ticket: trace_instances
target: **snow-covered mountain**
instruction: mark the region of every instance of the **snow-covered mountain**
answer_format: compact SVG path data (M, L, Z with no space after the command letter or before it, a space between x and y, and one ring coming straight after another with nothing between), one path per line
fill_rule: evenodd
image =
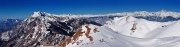
M100 26L102 25L95 22L84 19L74 18L69 19L68 17L60 17L48 15L47 13L41 12L34 12L31 16L20 23L14 26L10 29L2 33L1 34L1 40L6 42L3 42L2 47L12 47L10 46L17 47L25 47L30 46L34 47L36 46L49 44L56 45L63 41L65 39L71 36L76 32L78 28L85 24L92 24Z
M180 13L176 12L172 12L163 10L162 11L154 12L138 11L140 12L131 12L117 13L109 14L101 15L103 14L97 15L89 15L91 14L86 15L82 15L66 14L58 15L42 12L35 12L28 18L19 23L8 30L0 34L0 42L2 41L1 47L29 47L27 46L34 47L44 47L49 46L56 47L60 46L61 47L179 47L180 45L180 41L179 28L178 30L180 23L179 21L180 17Z
M0 32L1 32L17 24L18 23L19 23L23 20L15 19L6 19L5 21L1 22L0 23Z

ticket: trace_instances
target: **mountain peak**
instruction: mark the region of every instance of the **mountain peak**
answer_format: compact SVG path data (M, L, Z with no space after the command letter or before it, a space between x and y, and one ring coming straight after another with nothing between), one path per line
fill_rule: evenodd
M47 15L46 14L45 12L38 11L36 12L32 12L34 13L30 16L32 17L36 17L43 16L43 17Z
M166 12L166 10L162 9L161 12Z

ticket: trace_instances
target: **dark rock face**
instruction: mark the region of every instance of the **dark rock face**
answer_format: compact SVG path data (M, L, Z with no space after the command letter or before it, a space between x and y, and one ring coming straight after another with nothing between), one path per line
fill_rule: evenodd
M75 18L67 19L67 17L63 17L49 16L41 16L39 17L31 17L25 20L18 24L7 30L6 31L6 32L1 33L1 39L3 43L1 46L2 47L26 47L30 46L34 47L45 44L57 45L61 42L65 40L67 38L73 35L74 35L75 32L83 25L88 24L92 24L100 26L102 25L95 22L84 19L79 18ZM53 19L55 20L52 20Z
M81 27L83 25L88 24L92 24L100 26L102 26L102 25L92 21L89 21L85 19L70 19L69 21L63 22L56 21L54 22L48 22L52 25L48 28L50 29L46 29L51 32L50 33L54 34L53 33L63 34L65 35L72 36L74 32L74 31L78 31L76 30ZM64 31L66 32L61 32ZM68 31L70 32L67 32Z

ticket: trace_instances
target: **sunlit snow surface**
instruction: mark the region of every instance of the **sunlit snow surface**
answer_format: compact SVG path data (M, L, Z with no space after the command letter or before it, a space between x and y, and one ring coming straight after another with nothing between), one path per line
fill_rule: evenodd
M180 23L179 21L167 22L160 22L148 21L143 19L139 19L129 16L123 16L125 17L115 18L113 19L115 20L107 21L105 25L100 27L101 26L98 26L90 24L89 27L91 30L89 35L93 37L93 41L91 41L86 37L85 33L81 35L77 41L83 40L82 41L82 42L77 45L77 43L72 44L72 42L66 45L68 46L65 47L180 47L180 28ZM83 30L81 31L87 32L87 28L86 27L84 27L88 25L84 25L82 28ZM136 29L132 31L131 29L132 29L134 23L138 23L136 25ZM93 31L96 27L99 32L94 33ZM103 41L101 42L99 41L103 39Z

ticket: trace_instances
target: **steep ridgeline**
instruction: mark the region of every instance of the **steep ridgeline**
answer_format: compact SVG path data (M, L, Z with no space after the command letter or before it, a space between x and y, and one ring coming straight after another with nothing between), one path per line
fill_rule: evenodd
M30 46L34 47L42 45L54 45L61 44L59 43L65 40L65 39L73 35L77 30L79 28L83 25L88 24L92 24L100 26L102 25L92 21L89 21L84 19L74 18L62 17L52 16L46 13L40 12L34 12L34 14L30 17L26 19L20 23L10 29L5 32L4 31L1 35L1 40L4 41L6 41L2 43L1 47L12 47L10 46L17 47L25 47Z
M15 19L6 19L5 21L1 22L0 23L0 33L5 30L21 22L23 20Z

